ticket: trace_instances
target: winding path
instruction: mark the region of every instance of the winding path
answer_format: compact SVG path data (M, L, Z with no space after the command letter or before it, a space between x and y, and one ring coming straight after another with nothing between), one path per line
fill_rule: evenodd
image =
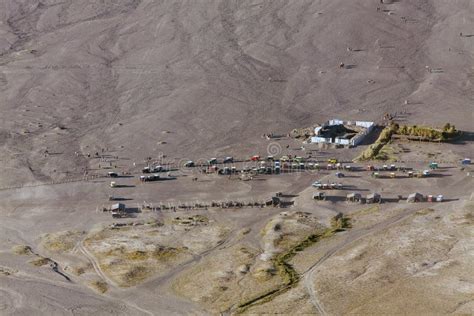
M100 267L95 258L84 246L84 240L83 240L79 243L78 248L91 263L96 273L105 281L110 285L111 285L116 288L118 288L117 284L112 280L104 274Z

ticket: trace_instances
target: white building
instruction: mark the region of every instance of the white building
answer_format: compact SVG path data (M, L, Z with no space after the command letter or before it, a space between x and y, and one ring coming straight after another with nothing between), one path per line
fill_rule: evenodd
M337 119L332 119L324 123L322 126L316 127L314 131L315 136L311 138L311 143L317 143L338 144L348 146L355 146L359 145L372 130L375 126L375 122L363 121L345 121ZM361 131L351 138L345 138L340 136L332 137L327 137L323 132L324 129L330 126L335 126L337 125L352 126L356 126L363 129Z

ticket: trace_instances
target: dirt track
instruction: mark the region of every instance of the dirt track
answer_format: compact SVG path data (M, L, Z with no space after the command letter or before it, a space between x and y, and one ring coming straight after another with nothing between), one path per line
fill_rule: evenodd
M318 298L317 293L314 286L317 281L315 274L316 269L324 262L339 251L364 238L368 237L373 234L383 230L402 221L417 211L416 209L410 209L398 215L376 224L371 227L365 228L358 230L351 231L345 236L344 241L328 251L325 255L312 265L308 270L303 273L304 277L304 285L310 296L311 302L321 315L327 315L322 304Z

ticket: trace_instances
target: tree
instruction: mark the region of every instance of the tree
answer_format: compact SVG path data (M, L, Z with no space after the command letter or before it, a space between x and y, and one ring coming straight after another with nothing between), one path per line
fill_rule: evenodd
M408 133L408 127L405 125L403 125L399 130L399 134L403 135L407 135Z
M450 123L446 123L443 128L443 131L447 132L448 131L451 129L451 124Z

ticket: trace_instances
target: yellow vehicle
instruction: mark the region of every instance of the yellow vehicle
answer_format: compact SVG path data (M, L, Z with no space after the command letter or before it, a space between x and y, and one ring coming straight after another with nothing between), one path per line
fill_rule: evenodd
M297 157L294 158L294 161L301 163L305 162L305 159L302 157L297 156Z
M331 164L335 164L339 161L335 158L331 158L326 161Z

